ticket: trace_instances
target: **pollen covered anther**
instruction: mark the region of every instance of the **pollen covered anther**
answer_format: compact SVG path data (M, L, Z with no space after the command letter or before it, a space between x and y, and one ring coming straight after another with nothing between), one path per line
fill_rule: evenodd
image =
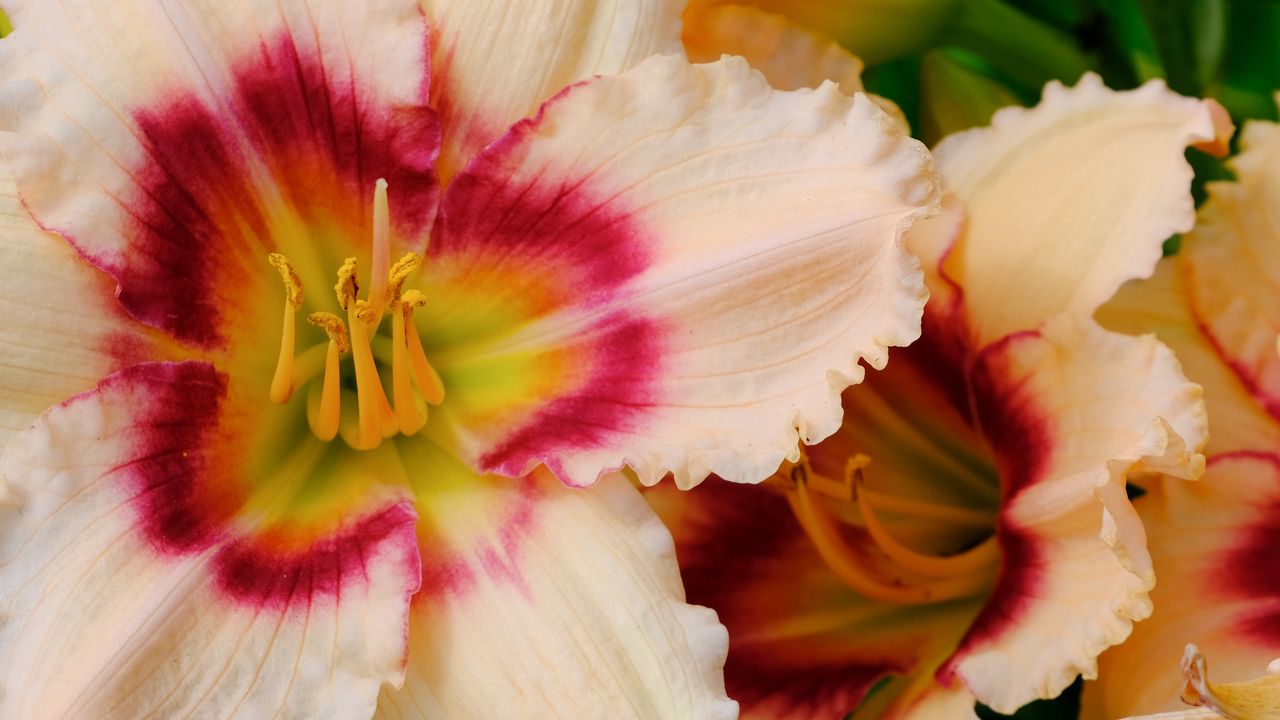
M276 367L274 372L270 390L270 398L274 403L281 404L286 403L292 395L294 387L293 371L296 339L296 312L301 308L303 300L302 285L299 277L287 259L282 254L272 253L268 257L269 263L279 271L285 290L281 343Z

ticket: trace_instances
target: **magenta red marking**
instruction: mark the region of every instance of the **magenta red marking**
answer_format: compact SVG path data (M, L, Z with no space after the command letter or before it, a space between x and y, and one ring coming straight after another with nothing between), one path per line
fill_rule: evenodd
M590 307L596 302L613 299L624 284L652 265L656 241L620 197L603 197L594 190L589 177L554 177L543 171L531 174L524 168L530 145L536 142L546 109L580 86L569 86L543 105L536 117L521 121L486 149L453 179L444 196L431 251L445 257L457 254L480 257L498 265L484 272L501 271L504 262L520 269L532 264L539 273L551 273L571 290L575 305Z
M192 345L209 349L226 343L223 313L236 297L228 288L244 279L236 276L275 246L268 229L261 188L250 177L258 165L266 168L289 202L313 223L347 222L338 232L351 232L353 251L368 243L373 184L379 176L389 179L395 228L410 245L422 246L435 211L436 189L433 167L439 147L439 122L428 107L427 31L424 18L422 62L406 64L423 75L418 105L381 106L355 86L348 72L330 73L314 50L303 52L288 34L262 43L260 54L237 62L227 94L214 105L187 91L132 112L147 154L143 166L133 169L138 188L123 201L130 220L123 231L129 250L115 255L96 253L92 225L64 233L88 259L117 280L119 301L134 317Z
M584 448L606 447L620 435L633 429L637 420L650 410L656 400L657 383L665 354L666 334L656 320L619 314L603 319L578 351L587 357L588 376L572 391L550 401L523 426L515 430L480 459L479 464L486 471L511 476L522 474L535 462L544 462L563 480L567 480L557 462L558 453ZM595 481L594 477L573 480Z
M367 580L367 562L382 552L399 552L409 593L418 587L420 566L415 531L415 515L408 501L392 505L347 525L299 550L283 550L262 545L232 528L230 522L243 500L238 479L245 468L234 464L236 457L217 435L219 414L226 395L226 379L205 362L190 361L178 363L150 363L131 366L101 382L98 392L108 394L118 387L145 399L145 404L136 408L132 428L122 441L128 444L129 456L112 471L131 491L142 534L161 557L185 557L213 550L212 570L222 595L242 604L278 607L310 602L320 596L338 596L344 587L358 586Z
M218 587L224 595L240 603L260 607L284 608L296 604L309 604L319 597L340 597L344 590L367 585L369 581L369 567L373 562L388 560L404 570L408 594L416 590L420 582L418 552L415 530L416 514L407 500L387 507L348 526L330 536L319 538L304 550L283 552L275 548L258 546L252 539L241 539L230 542L218 550L213 560ZM385 553L395 553L395 557L379 559Z
M1018 494L1043 478L1053 448L1050 421L1035 405L1034 398L1010 366L1007 354L1009 346L1017 342L1040 338L1037 333L1017 333L985 348L978 358L971 376L972 389L978 423L998 458L1002 487L1002 506L1006 508ZM946 685L951 685L959 658L972 649L992 641L1012 628L1034 603L1047 571L1042 553L1033 533L1006 522L1002 513L996 531L1001 550L1001 567L995 588L953 655L938 672L939 679Z

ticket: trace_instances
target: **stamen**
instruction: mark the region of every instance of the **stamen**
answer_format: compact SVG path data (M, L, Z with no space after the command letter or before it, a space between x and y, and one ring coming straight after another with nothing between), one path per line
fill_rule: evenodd
M388 184L385 179L379 178L375 184L373 216L373 239L370 301L380 309L385 306L385 294L390 258L390 234L389 205L387 193Z
M809 483L812 474L806 458L791 470L792 488L787 497L796 518L830 569L850 588L874 600L902 604L928 604L978 595L989 587L989 578L984 574L934 579L915 573L894 573L892 565L873 570L871 552L883 552L877 545L855 548L842 536L832 515L813 499Z
M867 532L888 557L907 569L926 577L943 578L957 577L987 571L993 580L999 558L999 549L994 535L969 550L947 557L931 556L914 551L893 538L875 514L862 491L863 480L860 468L852 468L850 475L859 509L863 517Z
M413 435L423 427L427 420L427 412L420 411L414 399L412 390L405 327L413 307L404 303L399 303L399 307L393 308L392 355L393 379L393 389L396 417L400 432L406 435Z
M374 398L379 415L382 434L384 438L394 436L398 431L398 425L395 414L386 395L379 376L376 372L376 362L374 363L375 371ZM369 301L359 299L357 303L356 316L360 322L364 323L366 336L370 335L371 328L375 331L381 320L382 310L374 307ZM372 358L372 338L370 338L370 355Z
M338 281L334 288L339 306L344 310L351 310L357 298L359 288L357 276L358 269L356 258L348 257L338 271Z
M356 286L354 278L356 265L353 258L347 261L339 272L339 282L336 288L339 295L339 302L347 311L352 353L356 376L359 429L357 437L357 449L371 449L380 445L383 435L383 430L380 411L375 394L383 392L369 343L368 329L359 312L363 304L354 297ZM351 294L344 298L344 288L351 288Z
M410 321L413 310L424 305L427 298L418 290L409 290L402 295L402 305L405 309L405 321L406 343L415 382L422 397L429 405L438 405L443 402L445 393L443 382L427 358L415 324Z
M303 299L301 280L285 257L277 253L271 253L268 257L269 263L279 271L285 290L282 333L280 350L269 393L271 401L278 404L286 403L292 395L294 387L293 368L296 338L296 313L301 307Z
M341 413L340 397L341 393L339 358L349 350L350 346L346 330L340 318L335 315L324 312L311 313L307 320L312 324L321 327L329 337L320 403L314 417L308 416L309 423L314 434L322 440L330 441L337 435Z

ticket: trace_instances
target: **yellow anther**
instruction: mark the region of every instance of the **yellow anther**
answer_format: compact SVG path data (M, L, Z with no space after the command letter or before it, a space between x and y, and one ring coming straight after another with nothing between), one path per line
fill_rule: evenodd
M355 308L355 316L358 320L366 325L372 325L379 319L380 313L377 309L373 307L369 301L361 299L356 301Z
M272 253L268 257L269 263L279 271L286 293L286 301L293 310L297 310L301 308L303 301L303 292L301 280L287 259L282 254Z
M346 259L338 271L338 281L334 288L339 306L344 310L349 310L357 298L359 287L357 276L358 270L356 258L352 257Z
M392 302L400 299L403 291L403 286L410 276L416 272L422 265L423 259L421 255L414 253L405 253L391 268L388 274L387 287L387 299Z
M323 441L330 441L337 435L341 413L340 361L340 356L348 351L350 344L346 330L341 319L332 314L324 312L316 312L307 317L310 323L323 329L329 338L326 354L324 374L320 403L314 415L308 413L308 420L314 434Z
M322 329L336 346L340 355L347 353L350 349L350 342L345 325L339 316L326 312L313 312L308 317L309 323Z
M281 340L277 363L273 376L269 393L270 399L277 404L282 404L288 401L293 394L294 380L293 376L296 335L296 311L301 307L303 295L301 281L286 258L278 253L271 253L268 257L269 263L279 271L285 290Z
M430 405L438 405L443 401L445 392L442 380L427 358L415 324L410 320L414 310L425 305L426 297L418 290L408 290L400 298L400 312L403 316L406 336L406 344L414 380L423 399Z

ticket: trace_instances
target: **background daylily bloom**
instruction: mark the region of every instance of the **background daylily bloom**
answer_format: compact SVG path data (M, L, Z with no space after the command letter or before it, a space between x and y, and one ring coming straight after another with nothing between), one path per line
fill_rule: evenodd
M685 487L711 474L754 483L840 425L839 392L918 334L925 287L901 239L912 221L938 204L929 155L868 99L834 89L779 93L738 59L697 67L661 51L678 52L678 3L530 3L381 0L277 2L4 1L16 31L0 42L0 152L13 179L0 187L0 252L24 268L0 278L3 450L0 481L0 717L573 717L727 718L737 713L721 684L726 635L712 612L685 604L668 533L617 469L627 466L648 483L670 474Z
M1144 483L1147 493L1135 503L1150 533L1152 553L1161 582L1153 594L1157 610L1126 644L1103 655L1099 682L1085 687L1085 707L1105 716L1136 715L1186 707L1178 700L1183 683L1176 661L1186 643L1196 643L1208 659L1213 683L1230 683L1255 679L1280 652L1277 607L1280 590L1275 558L1280 490L1280 359L1275 346L1280 330L1280 229L1275 220L1275 208L1280 201L1280 129L1273 122L1247 122L1242 133L1242 153L1231 162L1239 181L1212 183L1196 229L1184 237L1180 254L1165 260L1155 278L1126 287L1098 316L1108 325L1129 332L1154 332L1177 352L1191 378L1203 385L1213 427L1204 481L1193 485Z
M1050 83L1038 108L999 111L991 127L950 136L934 150L945 188L953 193L941 217L913 227L908 244L921 255L930 289L922 340L896 354L893 364L844 394L846 421L836 436L808 450L806 462L781 474L776 483L747 489L712 482L682 496L660 487L646 495L673 530L690 599L716 608L732 637L725 682L747 718L826 718L857 710L856 717L972 717L975 699L1007 713L1036 698L1055 696L1079 674L1092 677L1099 652L1127 637L1134 622L1148 615L1154 578L1142 528L1125 494L1126 478L1153 473L1191 479L1201 472L1205 422L1199 388L1187 381L1170 351L1150 336L1137 338L1106 331L1089 317L1127 279L1149 274L1169 233L1189 229L1194 216L1185 146L1220 141L1224 129L1212 105L1174 95L1159 83L1117 94L1089 75L1075 89Z

